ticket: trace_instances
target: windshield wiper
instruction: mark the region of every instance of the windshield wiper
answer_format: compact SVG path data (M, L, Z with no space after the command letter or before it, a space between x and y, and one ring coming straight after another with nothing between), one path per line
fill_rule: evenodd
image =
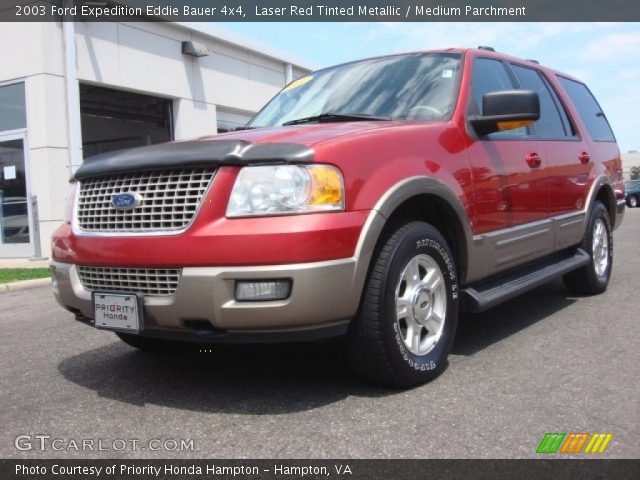
M392 119L385 117L379 117L367 114L357 113L323 113L318 115L307 117L289 121L283 123L284 126L315 122L349 121L355 120L356 121L387 121Z

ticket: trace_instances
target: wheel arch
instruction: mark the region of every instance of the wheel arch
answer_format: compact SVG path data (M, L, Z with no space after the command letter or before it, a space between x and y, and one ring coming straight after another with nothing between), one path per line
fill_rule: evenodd
M585 210L587 215L588 215L595 201L600 201L606 208L610 218L612 226L616 225L617 207L615 192L609 178L603 174L595 180L589 200ZM586 218L585 220L585 229L586 227Z
M475 265L470 255L473 243L473 237L470 220L458 195L442 181L428 177L411 177L396 184L387 190L374 207L365 225L356 249L356 267L353 285L352 298L357 298L359 303L369 269L376 249L385 232L406 220L421 219L434 225L446 239L455 256L460 282L464 283Z

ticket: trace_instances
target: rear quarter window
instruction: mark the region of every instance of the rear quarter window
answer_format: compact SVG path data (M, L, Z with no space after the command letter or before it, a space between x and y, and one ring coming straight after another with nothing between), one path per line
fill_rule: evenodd
M558 75L558 80L568 95L571 101L574 105L587 130L590 137L596 141L615 142L615 138L608 122L598 103L589 90L584 84Z

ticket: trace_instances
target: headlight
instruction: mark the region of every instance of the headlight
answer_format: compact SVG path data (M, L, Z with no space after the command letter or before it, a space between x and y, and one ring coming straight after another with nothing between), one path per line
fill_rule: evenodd
M344 188L342 175L337 168L327 165L311 165L307 166L291 165L281 165L277 166L252 166L243 168L239 173L232 191L226 213L227 217L236 217L270 215L281 215L322 211L339 211L344 209Z
M77 182L72 182L69 186L65 200L65 216L64 221L67 223L71 223L72 220L73 210L75 199L77 185Z

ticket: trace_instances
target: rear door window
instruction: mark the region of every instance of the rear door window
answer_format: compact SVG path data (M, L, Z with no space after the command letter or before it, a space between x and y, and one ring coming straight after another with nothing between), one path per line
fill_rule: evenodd
M569 122L562 106L553 97L551 92L538 71L533 69L514 64L511 64L515 75L522 88L527 90L531 90L538 93L540 101L540 119L534 123L534 127L537 134L543 140L562 139L572 135Z
M579 114L591 138L596 141L615 142L615 138L607 120L599 105L587 87L581 83L558 75L559 82L564 88Z

